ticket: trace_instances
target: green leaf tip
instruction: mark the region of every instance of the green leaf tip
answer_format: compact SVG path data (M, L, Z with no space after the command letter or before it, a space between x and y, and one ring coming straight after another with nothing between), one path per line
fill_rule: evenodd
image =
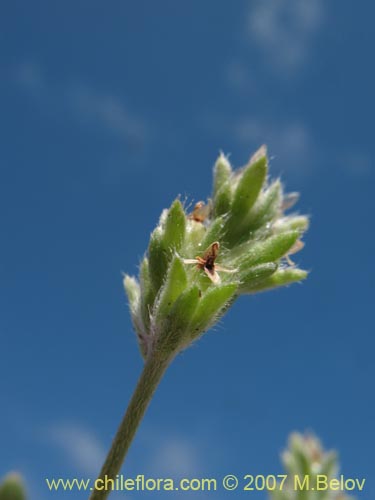
M159 290L165 278L171 254L173 250L170 248L166 248L163 236L163 230L159 225L151 235L148 251L149 271L151 283L155 291Z
M129 306L132 312L135 312L138 306L140 297L140 287L136 279L136 278L126 275L125 274L123 282L126 293L128 298L129 304Z
M252 241L248 244L242 245L241 250L242 250L239 256L236 260L241 270L245 270L255 265L270 262L274 262L279 260L290 252L293 246L295 245L300 235L299 231L289 231L279 234L273 235L266 239L265 240L253 243Z
M280 181L276 180L264 193L260 194L257 201L252 209L249 213L245 222L247 231L252 231L271 221L275 220L279 214L282 198L282 187Z
M211 199L195 203L190 213L186 213L183 205L178 197L169 208L163 211L156 229L151 234L147 253L141 262L139 281L127 275L124 280L134 327L137 332L141 349L145 359L154 348L175 354L198 338L218 320L240 295L251 294L288 285L306 279L307 273L294 265L290 256L303 248L301 239L308 227L308 217L294 213L286 213L298 199L297 193L284 194L281 180L269 181L267 151L263 145L251 158L243 169L233 170L226 156L221 153L214 166L214 178Z
M162 214L159 226L155 229L151 236L149 246L148 253L150 268L150 277L155 290L159 290L165 277L169 262L174 252L179 250L182 246L186 230L186 217L180 200L176 199L172 204L169 210Z
M228 159L223 153L221 153L215 164L214 169L214 178L213 199L217 195L224 186L230 183L230 178L232 173L232 169Z
M267 158L265 154L265 150L261 149L245 168L238 182L238 184L235 190L231 211L233 217L244 218L256 201L267 176Z
M229 162L225 155L221 154L216 163L214 169L214 177L213 200L214 213L216 217L220 216L229 212L232 200L232 186L231 184L232 170Z
M182 205L179 199L176 199L172 204L170 208L166 217L164 232L164 240L163 242L166 249L172 248L176 250L180 249L184 239L186 227L186 218L184 210Z
M255 283L247 287L246 293L254 293L268 290L278 288L283 286L287 286L294 283L300 282L306 279L308 275L308 272L300 269L294 268L286 268L278 270L273 274L268 277L259 283Z

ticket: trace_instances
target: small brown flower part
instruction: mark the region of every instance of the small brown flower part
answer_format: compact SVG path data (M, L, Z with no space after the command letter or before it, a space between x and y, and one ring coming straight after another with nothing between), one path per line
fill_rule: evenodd
M209 204L206 205L204 201L200 201L196 203L192 212L189 216L189 218L197 222L199 222L203 223L207 218L209 214L210 208Z
M299 239L296 242L288 252L285 257L287 261L290 266L294 266L296 264L290 259L290 255L292 255L298 252L303 249L305 245L303 241Z
M217 284L221 282L220 276L218 275L217 271L222 272L233 273L237 272L237 269L228 269L216 264L216 260L219 250L220 246L219 242L213 242L207 249L202 256L198 256L194 259L185 259L182 261L186 264L196 264L199 269L203 270L213 283Z

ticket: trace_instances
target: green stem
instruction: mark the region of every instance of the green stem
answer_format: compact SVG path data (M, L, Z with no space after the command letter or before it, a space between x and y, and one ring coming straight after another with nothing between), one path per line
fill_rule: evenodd
M93 490L89 500L103 500L107 498L111 491L111 483L110 479L114 480L119 472L131 443L148 406L157 387L163 375L171 360L171 357L160 356L160 353L153 351L145 364L143 370L126 412L120 425L103 466L95 484L98 489ZM105 487L107 480L107 489Z

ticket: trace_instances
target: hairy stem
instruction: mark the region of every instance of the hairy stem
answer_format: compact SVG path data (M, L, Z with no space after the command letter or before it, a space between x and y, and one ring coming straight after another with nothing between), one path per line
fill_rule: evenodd
M163 375L171 360L171 357L166 357L154 350L147 360L126 412L113 441L106 459L95 484L97 489L93 490L89 500L102 500L106 499L111 491L111 481L108 479L115 479L120 470L128 450L147 408L158 385Z

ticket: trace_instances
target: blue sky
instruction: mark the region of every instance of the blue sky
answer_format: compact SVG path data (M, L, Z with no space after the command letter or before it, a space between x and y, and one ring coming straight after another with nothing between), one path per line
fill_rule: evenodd
M121 272L134 273L161 210L179 194L193 201L210 195L212 166L220 150L229 154L234 165L241 166L261 143L268 143L273 178L281 175L288 190L302 192L299 210L312 215L312 225L297 261L312 272L305 284L254 297L241 298L217 328L178 358L166 375L135 440L124 469L125 474L196 476L280 472L279 454L292 430L317 432L327 446L339 449L345 475L368 478L364 498L375 493L373 457L375 407L373 350L374 240L373 230L374 134L373 3L284 0L181 2L113 1L35 2L15 1L2 4L0 20L0 72L0 224L2 236L0 268L0 335L3 353L0 365L0 475L16 468L26 477L31 500L68 497L47 492L44 477L94 477L124 410L142 366L122 289ZM224 498L221 491L211 497Z

